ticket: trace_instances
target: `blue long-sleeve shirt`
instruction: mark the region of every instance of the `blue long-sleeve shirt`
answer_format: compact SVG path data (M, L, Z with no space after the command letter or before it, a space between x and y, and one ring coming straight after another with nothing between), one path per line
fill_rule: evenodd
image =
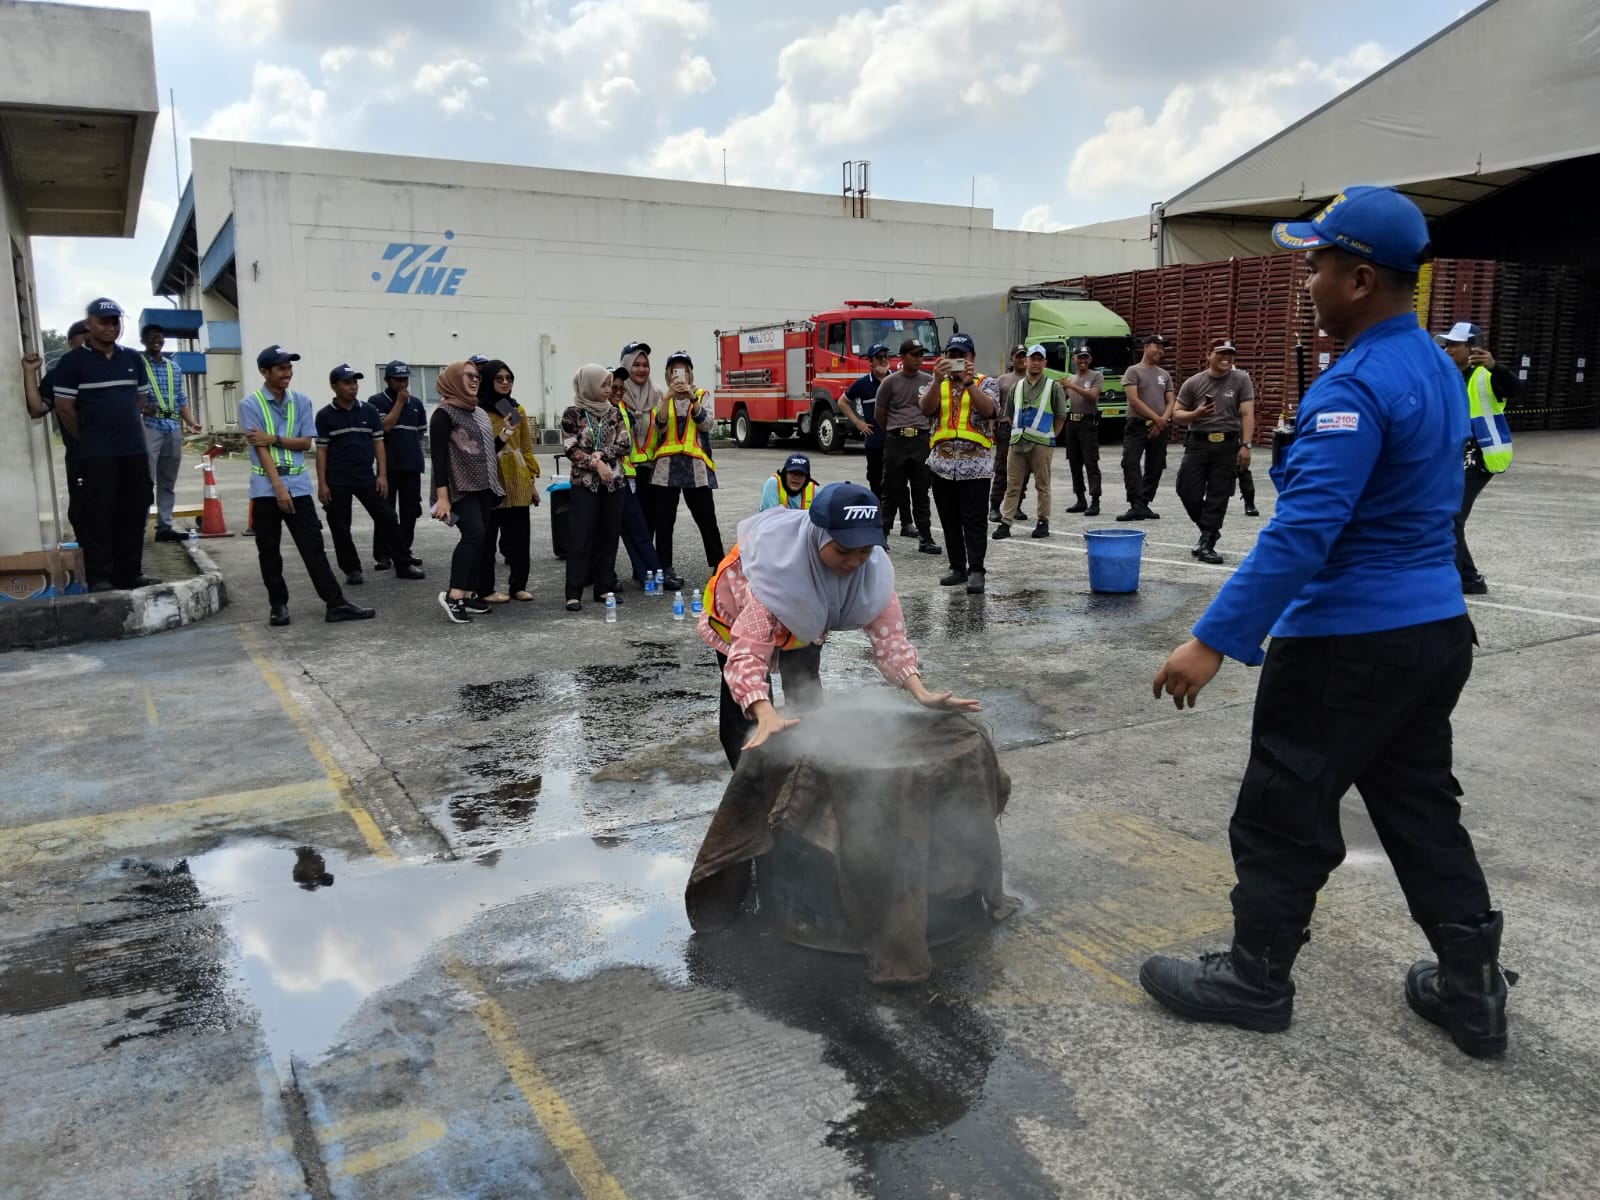
M1367 328L1306 393L1297 415L1295 440L1270 474L1279 493L1274 518L1193 629L1194 636L1223 654L1254 666L1264 660L1263 637L1308 637L1375 632L1450 618L1466 612L1454 559L1453 519L1462 498L1462 447L1469 434L1459 372L1409 313Z
M188 406L183 387L183 374L173 359L164 356L160 363L153 362L148 352L140 352L145 382L150 385L152 402L158 406L158 415L143 417L147 427L167 431L178 430L179 416Z

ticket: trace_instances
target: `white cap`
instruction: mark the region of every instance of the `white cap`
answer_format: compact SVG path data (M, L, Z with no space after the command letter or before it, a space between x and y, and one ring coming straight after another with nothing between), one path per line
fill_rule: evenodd
M1479 328L1474 323L1463 321L1458 321L1445 333L1439 336L1442 341L1454 343L1465 343L1476 340L1481 336Z
M1034 344L1028 348L1027 353L1030 358L1036 354L1042 356L1047 357L1047 353L1043 344Z

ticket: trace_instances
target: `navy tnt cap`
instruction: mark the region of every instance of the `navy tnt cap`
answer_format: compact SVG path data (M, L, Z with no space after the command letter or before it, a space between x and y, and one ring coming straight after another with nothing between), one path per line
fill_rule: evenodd
M792 453L786 459L782 468L782 474L799 471L805 474L810 479L811 467L808 456L802 453Z
M664 363L668 367L677 362L683 362L693 369L693 363L691 357L686 351L681 350L677 350L670 353Z
M887 546L878 499L869 488L849 482L828 484L815 494L809 513L811 522L827 531L831 539L846 549L857 549L868 546Z
M1285 222L1275 225L1271 234L1275 244L1286 249L1301 250L1335 247L1399 271L1413 273L1428 259L1429 237L1426 220L1416 204L1392 188L1352 185L1339 193L1318 213L1307 222Z
M267 368L280 365L299 360L301 356L290 352L280 345L273 345L262 350L257 357L258 368Z
M354 370L349 364L345 363L331 369L329 377L330 383L352 380L358 380L365 378L363 374Z
M866 358L871 359L889 355L890 351L888 346L883 343L880 342L871 344L866 353Z
M972 338L966 334L956 333L948 341L945 348L946 355L955 354L975 354L975 344Z
M86 317L111 317L120 318L124 316L123 310L114 300L107 298L99 298L90 302L87 306L85 312Z
M619 359L624 363L637 353L642 353L647 357L651 356L652 350L648 344L641 341L631 341L623 347Z
M400 360L392 360L383 367L383 374L385 378L392 378L409 379L411 372L408 364Z

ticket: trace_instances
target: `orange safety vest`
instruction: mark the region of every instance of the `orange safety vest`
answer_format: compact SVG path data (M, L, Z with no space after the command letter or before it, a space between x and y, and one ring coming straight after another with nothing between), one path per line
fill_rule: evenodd
M715 470L715 463L701 444L693 421L686 413L684 426L681 432L676 425L675 405L669 397L662 400L666 407L666 430L655 450L653 457L658 458L674 455L685 455L701 460L710 470ZM703 404L707 393L702 389L696 389L696 398Z
M715 600L717 588L724 572L740 559L740 548L736 543L722 560L706 585L702 598L703 609L709 625L724 643L731 645L731 622L725 619L718 613ZM791 633L787 641L777 647L785 651L803 648L805 644Z
M985 449L993 448L992 440L971 425L971 396L966 390L962 391L959 410L952 414L950 383L948 379L941 383L939 422L930 440L930 447L943 441L957 438L972 442ZM978 386L984 377L980 375L974 377L973 386Z
M623 463L625 476L636 477L638 466L651 462L655 458L658 436L653 419L647 416L644 426L646 430L646 436L642 446L637 442L633 433L634 426L632 415L625 404L617 404L628 439L628 450Z
M800 498L799 510L807 510L811 507L816 487L814 481L809 480L799 494ZM775 473L774 478L777 482L779 499L783 502L784 507L795 507L789 503L791 496L787 490L782 471Z

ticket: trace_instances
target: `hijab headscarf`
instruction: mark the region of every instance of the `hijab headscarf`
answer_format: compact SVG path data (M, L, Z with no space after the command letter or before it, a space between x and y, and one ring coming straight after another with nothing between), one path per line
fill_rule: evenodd
M478 402L480 407L488 411L498 411L497 402L502 399L495 390L494 376L503 370L514 375L503 360L493 359L479 366L480 379L478 393ZM514 391L504 398L508 403L508 412L498 414L505 417L509 412L509 405L515 405Z
M743 520L736 529L742 569L753 594L794 636L809 644L829 630L860 629L882 612L894 593L894 567L882 547L875 547L869 559L848 576L837 575L820 560L819 550L832 539L829 531L811 520L811 511L774 507Z
M478 408L478 394L470 389L464 377L469 364L464 360L450 363L438 375L435 386L441 402L456 408L469 410Z
M622 382L622 398L633 416L637 417L646 417L662 398L663 394L656 386L653 379L647 378L644 384L635 384L631 377ZM644 351L636 351L622 358L620 365L631 369L634 361Z
M603 418L613 406L612 402L604 397L602 389L611 379L611 371L597 364L587 364L579 369L573 379L574 403L587 413L598 419Z

